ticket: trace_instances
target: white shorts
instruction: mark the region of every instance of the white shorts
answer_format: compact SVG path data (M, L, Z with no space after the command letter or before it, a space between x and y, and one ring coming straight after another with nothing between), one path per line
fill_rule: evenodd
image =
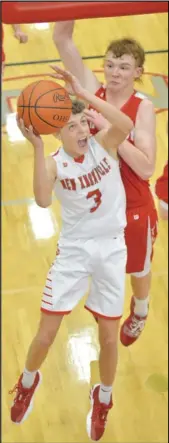
M43 294L41 306L41 311L53 314L69 314L89 289L89 279L91 276L91 283L88 298L84 307L95 314L108 318L119 318L123 315L123 310L125 286L125 271L127 255L125 241L123 235L116 238L106 238L71 241L67 239L60 239L58 245L58 254L48 273L46 283Z

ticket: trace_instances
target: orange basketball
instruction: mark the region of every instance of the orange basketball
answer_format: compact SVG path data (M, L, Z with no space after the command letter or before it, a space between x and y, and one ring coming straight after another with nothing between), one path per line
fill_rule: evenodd
M38 134L51 134L56 132L60 129L66 124L70 117L72 108L72 103L66 90L60 85L55 82L46 80L41 80L32 83L25 88L21 93L18 99L17 104L17 110L19 118L22 118L27 129L31 125L32 125L34 132Z

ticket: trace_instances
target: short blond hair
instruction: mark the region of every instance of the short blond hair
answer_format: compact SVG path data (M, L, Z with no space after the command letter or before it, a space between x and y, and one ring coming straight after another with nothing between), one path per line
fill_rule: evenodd
M106 51L106 55L108 52L112 52L116 58L120 57L123 55L127 54L133 56L136 62L138 68L139 67L143 67L145 60L145 52L141 45L135 39L129 38L122 38L124 39L119 39L111 41Z

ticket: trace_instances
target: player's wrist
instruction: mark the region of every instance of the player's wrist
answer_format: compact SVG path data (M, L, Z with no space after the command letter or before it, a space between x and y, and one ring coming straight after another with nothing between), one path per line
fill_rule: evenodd
M41 139L39 140L32 140L31 142L35 151L39 151L39 150L43 152L44 150L44 144L42 140Z
M78 93L78 98L83 99L87 101L88 101L89 93L86 89L82 87Z

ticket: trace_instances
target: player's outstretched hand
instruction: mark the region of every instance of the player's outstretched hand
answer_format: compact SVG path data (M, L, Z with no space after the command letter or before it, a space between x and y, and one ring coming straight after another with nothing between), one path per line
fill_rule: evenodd
M88 121L94 124L95 127L100 131L100 130L109 128L111 126L109 122L99 113L96 111L92 109L91 110L87 109L85 109L84 112L86 116Z
M27 129L24 124L23 120L18 118L18 114L16 117L18 127L20 130L22 134L35 148L38 147L43 147L43 143L42 138L38 135L36 135L33 131L33 127L31 126Z
M80 97L83 97L84 93L84 89L81 85L78 79L68 71L62 69L56 65L55 66L51 65L50 66L55 72L55 74L50 74L50 76L56 79L63 80L69 88L69 85L74 94Z
M20 43L27 43L28 39L28 38L27 34L26 34L20 30L16 30L14 34L15 38L18 39Z

